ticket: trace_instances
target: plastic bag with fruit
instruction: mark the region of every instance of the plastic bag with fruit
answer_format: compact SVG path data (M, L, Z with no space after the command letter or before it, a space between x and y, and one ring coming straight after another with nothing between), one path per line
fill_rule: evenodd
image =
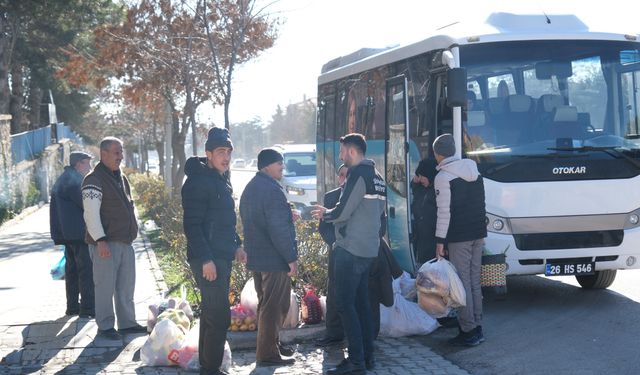
M241 304L237 304L231 307L231 324L229 329L232 331L253 331L257 329L257 323L256 314L252 311L246 308Z
M177 326L171 319L166 319L158 322L140 350L140 358L144 365L151 366L170 366L177 365L178 355L178 350L182 345L185 335L182 329Z
M193 312L190 305L186 299L184 298L171 297L148 306L147 322L147 326L148 332L151 332L157 322L157 317L163 312L167 309L176 308L182 310L191 322L193 319Z

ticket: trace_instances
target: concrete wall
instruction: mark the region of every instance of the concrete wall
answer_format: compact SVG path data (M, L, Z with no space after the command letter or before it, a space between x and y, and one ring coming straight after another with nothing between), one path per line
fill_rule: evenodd
M10 123L11 115L0 115L0 222L7 218L8 213L18 214L26 206L40 202L48 202L50 190L58 177L62 172L65 165L69 165L69 156L74 145L69 140L64 140L60 143L48 145L37 160L23 161L16 165L12 165L11 152Z

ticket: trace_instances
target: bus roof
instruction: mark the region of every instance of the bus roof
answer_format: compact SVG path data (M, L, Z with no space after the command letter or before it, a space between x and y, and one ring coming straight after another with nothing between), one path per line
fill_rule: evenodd
M456 45L525 40L616 40L620 41L637 40L638 34L624 34L592 32L576 15L519 15L508 13L492 13L482 25L475 24L455 23L438 29L436 34L417 42L391 48L375 49L369 48L360 50L348 55L334 59L325 64L318 79L318 84L322 84L358 73L433 50L448 49Z

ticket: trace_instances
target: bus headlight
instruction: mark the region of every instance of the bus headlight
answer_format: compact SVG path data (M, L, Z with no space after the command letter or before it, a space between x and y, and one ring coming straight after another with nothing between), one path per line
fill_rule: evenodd
M509 227L508 219L504 218L488 213L487 212L485 221L487 226L487 230L490 232L504 234L511 234L510 225Z
M639 216L636 214L632 214L630 215L629 216L629 222L631 225L635 225L638 224L639 220Z
M640 223L640 209L637 209L633 211L629 213L628 213L626 222L624 224L624 229L630 229L637 228L639 223Z

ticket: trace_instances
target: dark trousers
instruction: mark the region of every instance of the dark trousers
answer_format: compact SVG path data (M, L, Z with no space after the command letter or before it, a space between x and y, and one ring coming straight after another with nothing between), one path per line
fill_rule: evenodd
M334 276L336 283L336 299L337 309L341 319L348 342L349 361L356 365L364 365L364 360L372 358L374 349L371 310L368 287L370 268L374 258L357 257L341 247L336 247Z
M374 341L378 337L380 329L380 300L379 291L375 288L371 288L371 279L370 284L368 289L369 291L369 303L371 310L371 320L373 336Z
M75 313L91 315L95 315L95 300L92 264L87 244L83 243L73 243L65 245L65 256L66 260L65 269L65 283L67 306L67 313Z
M278 346L279 344L279 333L283 325L290 306L291 284L291 280L286 272L253 272L254 282L256 291L258 298L258 328L256 354L256 362L278 360L281 358Z
M344 337L344 331L336 305L336 287L334 271L335 269L335 250L330 248L328 258L328 274L327 287L326 310L325 322L326 328L326 336L333 340L342 340Z
M214 281L207 281L203 276L201 263L189 264L200 290L202 303L199 332L199 350L200 374L216 374L221 366L228 329L230 325L229 287L232 261L216 259L215 261L217 276Z

